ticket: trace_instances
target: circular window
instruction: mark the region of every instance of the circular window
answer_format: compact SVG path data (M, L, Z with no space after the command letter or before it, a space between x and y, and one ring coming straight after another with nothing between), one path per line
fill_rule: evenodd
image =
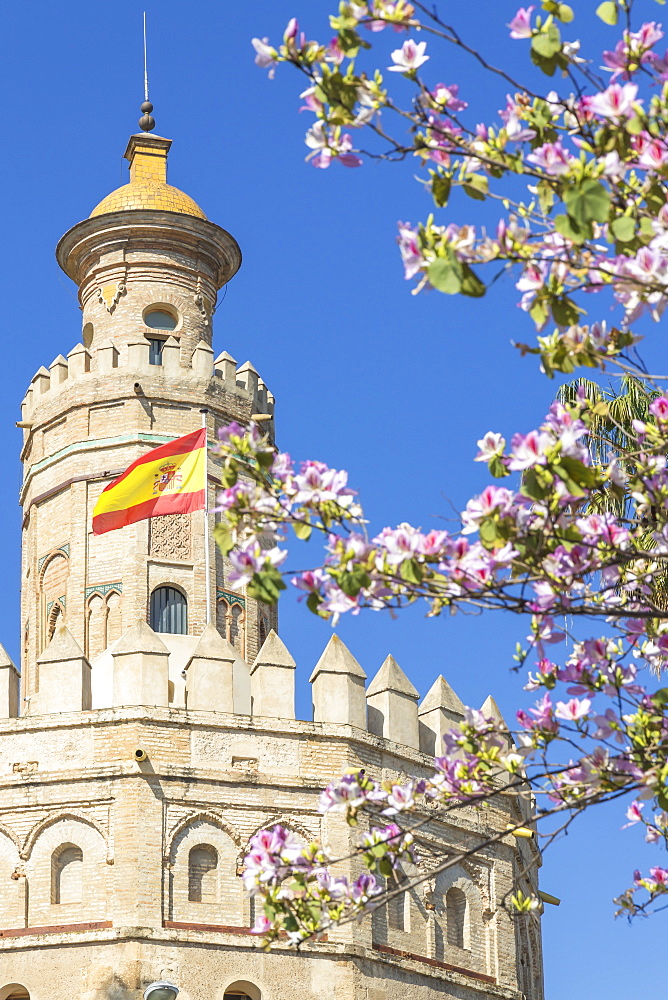
M150 309L144 316L144 321L145 325L152 329L170 331L174 330L177 325L177 318L165 310L157 309Z

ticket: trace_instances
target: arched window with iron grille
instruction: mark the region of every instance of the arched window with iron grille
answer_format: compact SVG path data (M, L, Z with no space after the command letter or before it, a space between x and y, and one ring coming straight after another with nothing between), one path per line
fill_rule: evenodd
M151 593L150 604L149 624L155 632L178 634L188 634L187 600L184 594L174 586L160 586Z

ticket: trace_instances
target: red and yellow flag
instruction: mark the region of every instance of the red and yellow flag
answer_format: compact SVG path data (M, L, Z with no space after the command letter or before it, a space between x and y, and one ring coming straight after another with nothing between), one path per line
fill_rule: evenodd
M133 463L117 478L107 485L100 496L93 512L93 534L100 534L155 516L190 512L205 509L206 468L206 428L199 430L151 450Z

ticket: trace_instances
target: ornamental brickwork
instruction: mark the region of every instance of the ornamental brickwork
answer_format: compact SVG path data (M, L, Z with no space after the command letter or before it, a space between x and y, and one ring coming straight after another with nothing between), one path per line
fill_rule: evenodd
M166 183L167 139L135 135L127 146L131 182L102 200L89 219L72 228L58 244L58 262L78 286L83 315L82 341L35 374L23 404L22 676L0 648L0 1000L139 1000L147 983L164 977L178 984L183 1000L294 1000L295 992L310 1000L542 999L540 917L512 919L502 904L512 886L536 891L540 856L534 842L503 834L496 843L467 858L470 846L527 819L525 803L506 792L488 810L428 819L420 862L404 876L424 875L446 851L463 855L460 863L429 879L359 924L346 925L295 952L282 943L265 955L250 933L254 907L241 890L241 861L249 838L260 828L280 821L306 840L320 836L338 855L349 856L355 836L339 815L320 816L316 803L322 785L348 767L364 767L373 778L429 773L444 727L462 716L463 705L441 676L422 700L391 656L366 688L366 672L334 635L312 673L313 722L295 719L295 662L277 634L276 611L229 587L226 563L211 546L210 608L206 607L203 513L156 518L101 535L91 535L91 512L103 486L149 449L199 428L205 408L210 441L220 424L264 413L271 433L274 399L250 362L240 367L226 352L214 357L211 321L218 291L237 271L241 257L234 238L206 218L191 198ZM178 597L185 625L167 633L150 628L152 596L162 587ZM219 466L209 457L208 476L211 506L219 483Z

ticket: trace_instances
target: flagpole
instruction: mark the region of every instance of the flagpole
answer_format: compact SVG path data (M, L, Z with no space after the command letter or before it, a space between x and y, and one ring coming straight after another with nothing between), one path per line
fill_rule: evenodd
M204 483L204 538L205 560L205 583L206 625L209 625L211 621L211 592L210 569L210 541L209 518L208 489L208 452L206 449L207 445L205 439ZM207 416L209 412L207 408L202 408L200 412L202 416L202 427L207 430Z

